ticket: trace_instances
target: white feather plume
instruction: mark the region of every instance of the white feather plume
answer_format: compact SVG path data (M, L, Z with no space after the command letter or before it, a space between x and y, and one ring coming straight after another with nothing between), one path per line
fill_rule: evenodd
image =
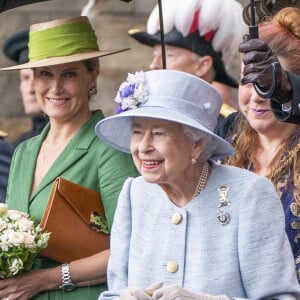
M202 36L211 31L214 31L220 28L220 24L223 24L223 20L221 18L224 10L228 10L224 7L231 6L232 2L237 2L234 0L203 0L202 2L201 11L199 17L199 32L200 32ZM228 17L231 17L229 13Z
M222 52L223 62L229 63L238 51L238 45L241 43L243 35L247 32L247 27L242 18L242 12L243 8L241 4L235 0L164 0L162 3L165 35L174 27L185 36L187 36L191 28L195 12L200 9L198 24L199 31L202 36L211 31L216 31L212 41L212 46L216 52ZM157 4L148 18L147 29L148 34L155 34L160 30L159 25L159 10Z
M239 3L232 1L231 5L227 7L222 10L219 16L222 21L221 25L218 29L212 41L213 48L217 51L222 51L222 57L225 62L231 62L235 55L238 51L238 47L242 40L244 34L247 33L248 28L244 22L242 16L242 9ZM231 1L227 0L225 1Z
M102 11L105 5L109 0L88 0L88 1L81 11L81 16L86 16L90 18L88 19L92 19Z
M175 25L175 17L177 10L177 6L180 1L181 0L164 0L163 2L162 0L162 5L164 32L168 33L172 30ZM159 14L159 9L157 4L152 11L148 19L147 26L147 31L149 34L153 34L157 33L160 29Z
M177 8L178 8L176 12L175 19L175 26L179 32L180 32L184 35L182 36L187 36L192 25L194 17L195 12L200 9L202 2L202 0L198 0L194 1L186 0L188 1L179 1Z

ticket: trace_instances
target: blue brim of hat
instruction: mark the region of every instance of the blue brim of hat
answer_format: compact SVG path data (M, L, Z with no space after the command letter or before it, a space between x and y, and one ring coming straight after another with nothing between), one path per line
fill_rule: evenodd
M109 117L98 122L95 127L95 131L97 135L103 142L120 151L130 153L130 142L132 131L132 122L135 117L145 117L165 120L182 124L195 128L212 137L216 144L216 147L213 152L211 158L215 159L216 158L227 157L234 154L234 148L227 142L191 118L182 114L182 112L170 109L159 107L141 107L139 108L126 111L114 116Z

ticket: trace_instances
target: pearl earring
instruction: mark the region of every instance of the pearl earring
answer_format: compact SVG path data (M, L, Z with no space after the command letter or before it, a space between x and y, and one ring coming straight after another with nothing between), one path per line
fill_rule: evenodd
M197 163L197 160L194 158L192 158L191 161L193 165Z

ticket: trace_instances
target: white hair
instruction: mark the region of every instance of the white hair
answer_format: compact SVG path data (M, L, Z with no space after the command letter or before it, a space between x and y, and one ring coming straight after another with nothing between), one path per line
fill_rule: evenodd
M185 135L186 135L194 141L196 142L201 141L201 143L203 147L203 151L201 155L201 160L206 161L206 160L211 158L212 154L216 148L216 143L212 136L209 135L195 128L185 125L182 124L183 131Z

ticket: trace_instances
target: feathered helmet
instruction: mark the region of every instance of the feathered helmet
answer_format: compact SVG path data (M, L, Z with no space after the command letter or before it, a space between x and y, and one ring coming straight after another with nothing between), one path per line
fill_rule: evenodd
M237 52L243 36L248 30L243 20L242 15L243 8L240 3L234 0L164 0L162 3L162 10L164 26L164 39L166 44L187 49L200 55L201 56L208 55L212 56L216 75L215 80L233 87L238 87L236 80L227 74L224 63L228 66ZM148 19L146 32L138 29L130 29L127 33L141 43L150 46L161 43L159 15L159 8L157 4L152 11Z

